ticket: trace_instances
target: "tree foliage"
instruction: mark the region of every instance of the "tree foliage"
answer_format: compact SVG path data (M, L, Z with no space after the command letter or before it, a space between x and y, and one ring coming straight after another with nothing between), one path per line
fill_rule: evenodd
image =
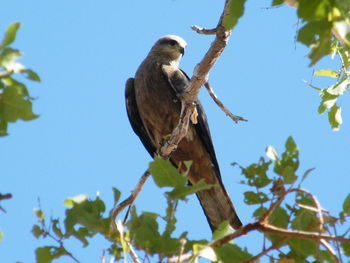
M8 122L15 122L18 120L26 120L24 121L32 120L38 117L32 110L32 99L25 84L16 79L18 75L22 76L32 81L40 81L39 76L33 71L27 68L16 60L24 55L17 49L11 48L10 46L15 40L17 32L20 26L20 23L13 23L8 27L6 32L0 45L0 136L5 136L9 134L7 132Z
M338 216L332 215L320 206L315 196L300 187L302 183L312 170L312 168L302 173L298 172L299 162L299 149L291 136L285 142L285 150L280 156L272 146L267 147L266 152L268 159L261 157L258 162L245 167L235 164L240 170L244 179L240 182L249 188L244 194L246 205L257 207L252 216L255 221L232 233L226 221L214 232L211 240L192 240L187 237L187 231L175 236L177 218L176 213L177 204L186 200L187 196L201 189L212 187L203 182L190 186L186 185L186 173L181 174L167 161L157 158L150 164L149 169L156 185L167 190L164 195L168 204L163 215L149 211L139 213L134 205L131 209L129 219L123 223L119 218L115 229L109 226L114 223L108 214L104 202L98 197L92 199L83 194L64 201L67 207L65 219L47 219L43 211L35 210L39 223L33 226L32 233L38 238L49 238L56 241L58 245L39 247L36 251L37 262L51 262L58 257L67 256L77 260L64 245L66 241L73 238L78 240L86 247L95 235L101 235L109 241L110 246L107 250L116 260L141 255L160 262L196 262L200 258L205 258L215 262L254 262L264 255L280 262L335 262L342 257L349 257L350 235L345 231L341 234L341 228L349 223L350 211L350 194L344 202L343 209ZM260 253L254 257L251 251L257 244L246 247L239 246L230 241L252 231L259 231L265 240ZM115 204L119 201L120 192L114 188ZM331 248L342 247L343 256Z
M193 185L187 185L187 172L182 174L167 161L156 157L148 168L156 185L163 190L167 205L162 215L151 211L138 212L137 206L132 206L128 217L123 221L113 218L114 207L107 208L105 203L100 197L90 198L84 194L65 200L66 209L65 218L48 218L40 207L34 211L38 222L32 227L32 233L36 238L49 240L55 244L38 247L35 252L37 263L48 263L65 256L74 262L80 261L66 245L67 241L74 239L80 241L83 247L88 247L96 234L103 237L110 243L107 252L115 259L130 259L134 262L141 262L139 255L160 262L197 262L201 257L214 262L257 262L263 257L268 257L271 262L338 262L345 258L350 261L350 236L348 227L350 214L350 193L346 198L338 215L333 215L323 208L313 194L302 188L302 183L313 170L299 171L299 149L291 136L286 140L284 152L280 155L272 145L266 148L266 157L261 157L257 162L244 167L238 164L234 164L242 174L242 184L249 188L244 194L244 203L255 208L251 221L233 233L227 222L223 222L215 232L210 240L193 240L188 238L188 233L175 234L177 219L177 203L186 201L188 196L200 190L212 187L203 181ZM348 90L350 83L350 4L348 0L272 0L272 6L280 6L286 4L296 8L297 15L301 23L301 27L297 34L297 40L309 48L310 66L315 66L320 59L338 56L340 63L340 69L319 69L313 75L334 78L334 84L326 88L317 88L311 82L307 84L318 91L321 99L318 109L319 115L328 112L328 120L333 130L338 130L342 123L341 108L338 101ZM15 23L9 26L0 45L0 136L7 135L7 124L19 120L31 120L37 117L32 111L32 100L25 85L16 78L22 76L33 81L40 81L39 76L33 71L25 67L17 61L22 55L20 51L10 47L21 24ZM244 12L245 0L227 0L227 9L222 19L225 30L232 30ZM246 247L238 246L233 241L253 231L259 232L265 241L259 253L255 255L252 251L256 244ZM118 205L121 193L113 187L114 202ZM190 170L191 162L183 164Z

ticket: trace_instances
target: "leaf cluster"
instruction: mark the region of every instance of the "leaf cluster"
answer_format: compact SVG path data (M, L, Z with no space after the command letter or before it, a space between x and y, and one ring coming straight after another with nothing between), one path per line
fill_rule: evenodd
M242 183L255 188L255 191L246 191L244 200L247 205L253 205L257 206L252 216L257 220L260 220L270 213L268 217L268 224L285 230L315 232L321 234L334 233L335 226L340 226L345 224L346 220L344 216L348 219L350 204L350 194L345 201L343 210L338 218L331 215L319 205L317 200L312 194L301 188L301 184L313 169L307 170L301 177L297 173L299 165L299 150L292 137L289 137L285 144L285 150L280 157L272 146L267 147L266 153L270 160L261 157L258 163L252 164L245 168L240 167L242 173L245 177ZM338 262L338 256L321 246L317 240L302 238L291 238L276 234L264 233L264 236L271 245L271 247L278 248L278 252L270 255L270 260L295 260L292 262ZM349 247L347 243L333 242L334 247L343 246L344 254L348 256L349 254L345 252ZM272 176L267 172L272 168L275 175ZM294 198L286 198L287 194L294 194ZM275 208L272 204L278 204ZM346 231L343 236L347 235Z
M7 128L9 122L15 122L18 120L23 120L27 121L32 120L38 117L32 110L32 99L27 89L25 84L15 79L15 75L20 75L32 81L40 81L39 76L33 71L27 68L16 60L24 55L17 49L10 48L16 37L16 34L20 26L20 23L13 23L8 27L6 32L0 45L0 136L4 136L8 135Z
M342 255L338 255L327 249L317 240L303 236L291 237L287 235L265 232L261 233L265 240L262 252L255 256L244 247L238 245L229 240L222 242L227 236L233 235L228 223L224 221L213 234L212 240L192 240L187 237L187 231L176 235L176 209L179 202L186 201L188 196L200 190L212 187L201 181L193 185L187 185L187 175L191 165L190 161L185 163L185 172L181 173L168 161L157 157L150 163L149 170L157 186L165 189L164 196L167 202L164 216L150 211L137 212L136 206L131 207L130 217L127 222L117 221L117 232L110 227L110 217L104 215L106 210L105 204L98 196L95 200L91 200L85 195L80 195L66 200L64 204L68 207L64 221L51 218L48 227L45 214L39 209L35 211L40 223L34 226L32 232L36 237L50 238L57 242L56 246L47 246L41 247L36 250L37 263L50 262L62 256L67 256L75 261L79 261L65 248L64 241L74 238L80 241L84 247L88 246L91 238L98 234L110 241L110 247L106 250L116 259L127 259L129 254L138 263L136 253L144 252L146 258L162 262L181 262L186 261L197 262L199 258L204 258L214 262L257 262L261 256L268 256L271 262L336 262ZM343 209L337 218L321 207L316 198L309 192L301 188L301 184L307 177L313 169L309 169L300 176L298 172L299 164L299 149L291 136L285 142L285 150L280 156L275 148L271 146L267 147L266 154L270 160L261 157L258 162L245 167L239 167L244 177L241 183L250 188L244 194L244 200L247 205L256 207L252 217L257 221L266 220L270 226L287 231L326 234L333 234L337 227L346 225L350 216L350 193L344 202ZM349 243L323 241L331 247L336 247L346 256L350 256L350 248ZM113 189L116 204L120 197L120 193L117 189ZM350 238L349 232L345 231L341 236L345 238ZM216 242L221 242L219 246L212 246ZM251 244L255 249L257 244Z

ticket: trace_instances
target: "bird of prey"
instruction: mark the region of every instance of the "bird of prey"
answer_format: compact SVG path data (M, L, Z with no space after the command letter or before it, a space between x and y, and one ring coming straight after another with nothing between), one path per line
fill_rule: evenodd
M159 39L154 45L145 59L139 67L134 78L129 78L126 83L125 95L126 99L126 106L129 120L134 131L139 137L149 154L153 157L166 137L170 135L178 123L181 109L181 95L189 84L189 78L179 67L180 60L184 54L184 50L187 44L180 36L168 35ZM226 219L234 229L238 229L242 224L237 215L234 207L222 181L205 113L198 100L196 108L198 115L196 124L190 122L187 134L179 144L177 148L170 156L170 161L184 173L183 161L192 160L192 165L188 174L189 183L193 184L204 178L206 183L217 185L210 189L197 192L197 196L213 232Z

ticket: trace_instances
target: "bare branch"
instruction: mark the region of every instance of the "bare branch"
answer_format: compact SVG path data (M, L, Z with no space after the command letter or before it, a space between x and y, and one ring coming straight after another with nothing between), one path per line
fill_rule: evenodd
M317 232L301 231L302 230L296 231L292 231L287 229L279 228L268 224L264 224L258 223L256 229L261 231L265 233L269 233L281 235L281 236L292 237L308 239L313 240L320 242L321 239L330 240L341 242L345 243L350 244L350 239L348 239L338 236L329 235L321 234Z
M11 199L12 198L12 194L8 193L9 194L0 194L0 201L8 199Z
M115 222L116 218L121 211L127 206L130 206L135 200L142 189L143 186L147 179L150 175L149 170L145 171L134 190L132 191L131 195L117 206L116 205L112 211L111 217L111 221L110 223L112 228L116 231L117 231L117 227Z
M192 28L191 29L195 31L200 34L209 35L215 35L217 33L217 29L216 28L212 29L208 29L194 25L190 27Z
M207 81L204 86L205 86L211 97L214 101L227 116L228 116L236 123L240 121L248 121L242 117L238 116L235 115L230 112L223 104L218 98L216 94L214 92L211 86Z
M320 243L323 247L324 246L333 257L336 261L337 262L341 262L340 258L338 258L335 252L328 242L326 240L322 239L321 238Z
M128 245L130 250L130 254L132 259L134 263L140 263L139 259L133 247L130 242L127 242Z

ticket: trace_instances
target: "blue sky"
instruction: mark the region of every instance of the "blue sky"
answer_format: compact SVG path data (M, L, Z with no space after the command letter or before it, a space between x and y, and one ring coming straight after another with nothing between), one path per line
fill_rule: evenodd
M1 193L13 193L13 199L0 203L8 212L0 215L0 227L4 235L0 248L2 262L34 262L34 248L50 242L37 241L29 232L36 220L32 210L39 205L36 199L40 198L42 207L49 216L62 217L65 209L63 202L66 198L85 193L94 198L97 191L111 209L112 203L112 186L121 189L123 199L129 194L148 165L150 158L131 128L126 115L124 100L124 86L126 79L133 75L155 41L165 34L177 34L187 40L188 46L181 66L190 76L214 37L199 35L189 28L194 24L210 28L216 26L224 1L194 0L110 1L75 0L49 1L39 0L25 1L13 0L2 3L0 29L2 33L10 23L18 21L23 23L13 47L20 49L25 55L21 62L36 71L42 78L42 83L28 83L31 95L37 99L34 103L34 111L41 117L31 122L19 122L9 126L10 137L0 138L1 174ZM343 108L344 123L338 133L330 130L326 115L317 115L317 108L320 100L316 91L308 87L302 80L312 81L315 86L324 88L333 83L326 78L312 76L313 68L308 68L307 49L294 41L298 23L294 10L288 7L267 9L271 1L248 1L245 14L238 24L223 55L210 73L210 82L219 97L232 112L246 118L250 122L235 124L219 110L204 89L199 96L208 116L213 140L224 181L243 222L250 223L253 207L247 207L243 201L243 193L247 188L237 183L242 179L239 169L231 166L232 161L244 166L257 161L267 145L274 145L281 154L284 148L284 141L291 135L299 146L301 163L299 174L312 167L316 167L303 186L317 195L323 207L337 214L349 190L348 164L350 143L349 107L348 94L341 98L340 104ZM178 211L178 232L190 228L189 238L209 238L211 233L197 200L194 196L186 203L181 204ZM153 181L149 179L136 203L139 210L163 213L162 191L155 187ZM102 238L97 238L88 249L81 249L81 243L73 241L67 244L81 262L97 262L106 244ZM338 62L327 58L317 64L315 70L333 67L337 70ZM244 237L243 243L256 242L252 237ZM67 258L57 262L69 262Z

